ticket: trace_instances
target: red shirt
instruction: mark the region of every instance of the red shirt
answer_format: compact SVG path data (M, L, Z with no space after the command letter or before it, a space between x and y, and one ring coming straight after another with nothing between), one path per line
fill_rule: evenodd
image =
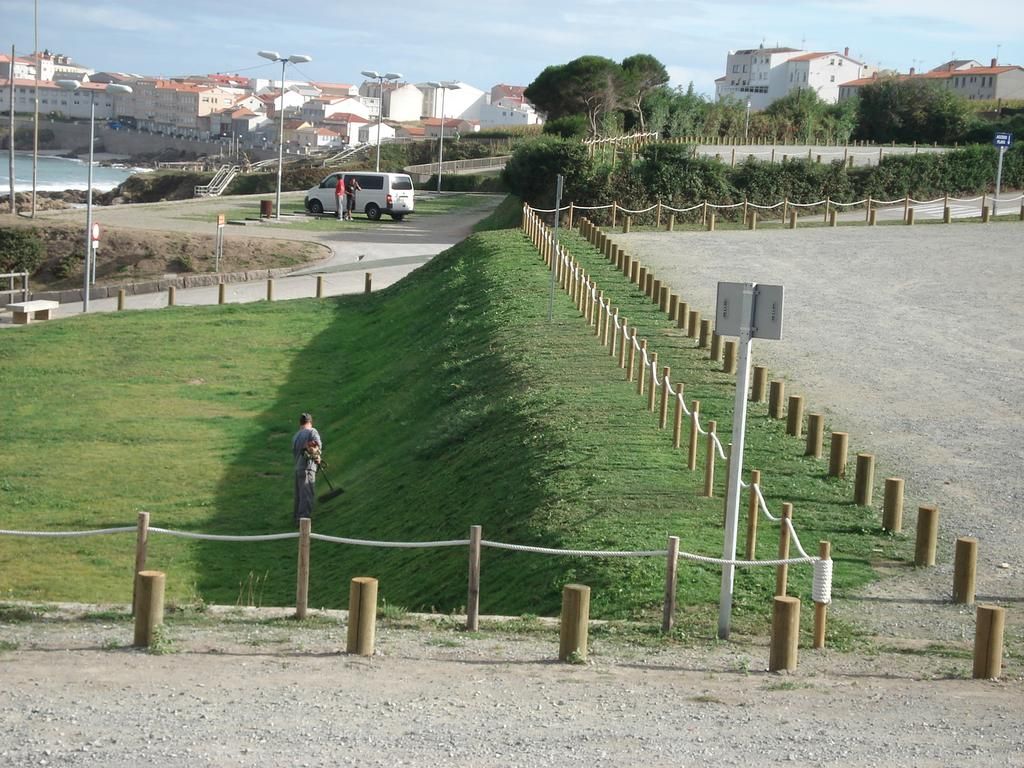
M335 190L336 196L344 196L346 192L345 187L344 177L339 175Z

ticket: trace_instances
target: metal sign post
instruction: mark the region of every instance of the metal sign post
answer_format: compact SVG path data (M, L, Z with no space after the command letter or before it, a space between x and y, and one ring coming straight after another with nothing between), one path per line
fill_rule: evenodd
M738 336L738 362L732 433L732 449L729 469L723 554L723 560L731 561L735 560L747 409L747 392L749 384L751 343L753 338L781 339L784 286L758 285L754 283L731 283L719 282L716 307L715 330L721 336ZM723 565L720 601L718 637L724 640L729 638L735 565L730 562Z
M98 258L98 251L100 240L100 227L98 223L93 223L91 231L91 244L92 254L90 276L90 282L94 285L96 281L96 266Z
M223 232L225 225L225 215L223 213L218 214L217 225L217 235L215 249L215 272L219 272L219 265L223 250Z
M1001 189L1001 180L1004 156L1006 151L1013 144L1013 134L1009 132L996 132L993 143L999 150L996 183L992 212L994 217L998 215L998 200Z
M563 188L563 175L559 174L556 181L555 212L553 230L553 236L556 247L552 256L550 289L548 313L548 320L550 323L553 319L553 305L555 293L556 273L558 269L557 256L558 231L560 214L561 200Z

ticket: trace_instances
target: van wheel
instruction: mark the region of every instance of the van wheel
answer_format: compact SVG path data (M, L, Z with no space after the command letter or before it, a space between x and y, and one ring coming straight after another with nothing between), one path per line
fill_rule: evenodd
M390 214L391 217L393 221L402 221L404 217L405 214L399 213L395 214Z
M324 209L322 203L318 200L314 199L309 202L309 212L315 215L322 214Z
M379 220L381 216L381 210L377 204L370 203L365 206L365 213L368 219L375 221Z

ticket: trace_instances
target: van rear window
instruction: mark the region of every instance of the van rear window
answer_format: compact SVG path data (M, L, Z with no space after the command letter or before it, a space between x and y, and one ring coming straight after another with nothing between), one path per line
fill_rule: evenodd
M392 189L397 190L412 190L413 186L411 178L407 176L402 176L394 179L392 185Z

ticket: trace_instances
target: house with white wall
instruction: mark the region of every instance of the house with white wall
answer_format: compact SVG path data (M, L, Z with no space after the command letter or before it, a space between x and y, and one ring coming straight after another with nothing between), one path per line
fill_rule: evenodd
M377 144L378 140L378 130L381 143L394 139L396 135L396 128L386 122L379 123L375 121L358 127L357 143L364 144Z
M483 105L480 109L479 123L482 128L539 125L544 120L529 102L525 102L517 106L511 106L503 100L501 102Z
M44 115L51 113L59 113L66 117L81 119L89 119L91 109L90 91L95 99L96 118L105 120L123 113L120 106L126 95L107 92L105 84L82 83L78 91L68 91L61 88L51 81L41 80L39 84L40 104L40 113ZM30 113L34 110L36 81L32 79L14 79L14 112ZM7 112L10 107L10 80L0 78L0 111Z
M384 92L384 115L386 119L399 122L407 122L419 120L424 113L424 96L422 91L418 86L408 83L398 87Z
M913 67L908 73L891 75L895 79L903 81L930 82L939 85L968 100L1024 100L1024 67L1013 65L999 65L997 59L992 59L989 67L972 60L956 60L947 62L927 72L917 73ZM881 75L870 76L846 83L840 89L839 100L843 101L858 95L861 88L880 81Z
M752 110L761 110L796 89L812 89L826 102L835 103L839 97L839 88L843 83L861 78L864 65L849 57L849 49L839 52L808 52L786 47L762 48L730 51L727 57L726 74L716 80L716 99L732 98L742 102L749 102Z
M417 86L424 93L423 115L427 117L438 118L442 117L441 113L442 103L444 108L444 117L451 118L461 118L467 120L479 120L481 107L487 104L489 95L476 87L460 81L456 81L457 88L444 89L445 93L442 100L441 89L422 83Z

